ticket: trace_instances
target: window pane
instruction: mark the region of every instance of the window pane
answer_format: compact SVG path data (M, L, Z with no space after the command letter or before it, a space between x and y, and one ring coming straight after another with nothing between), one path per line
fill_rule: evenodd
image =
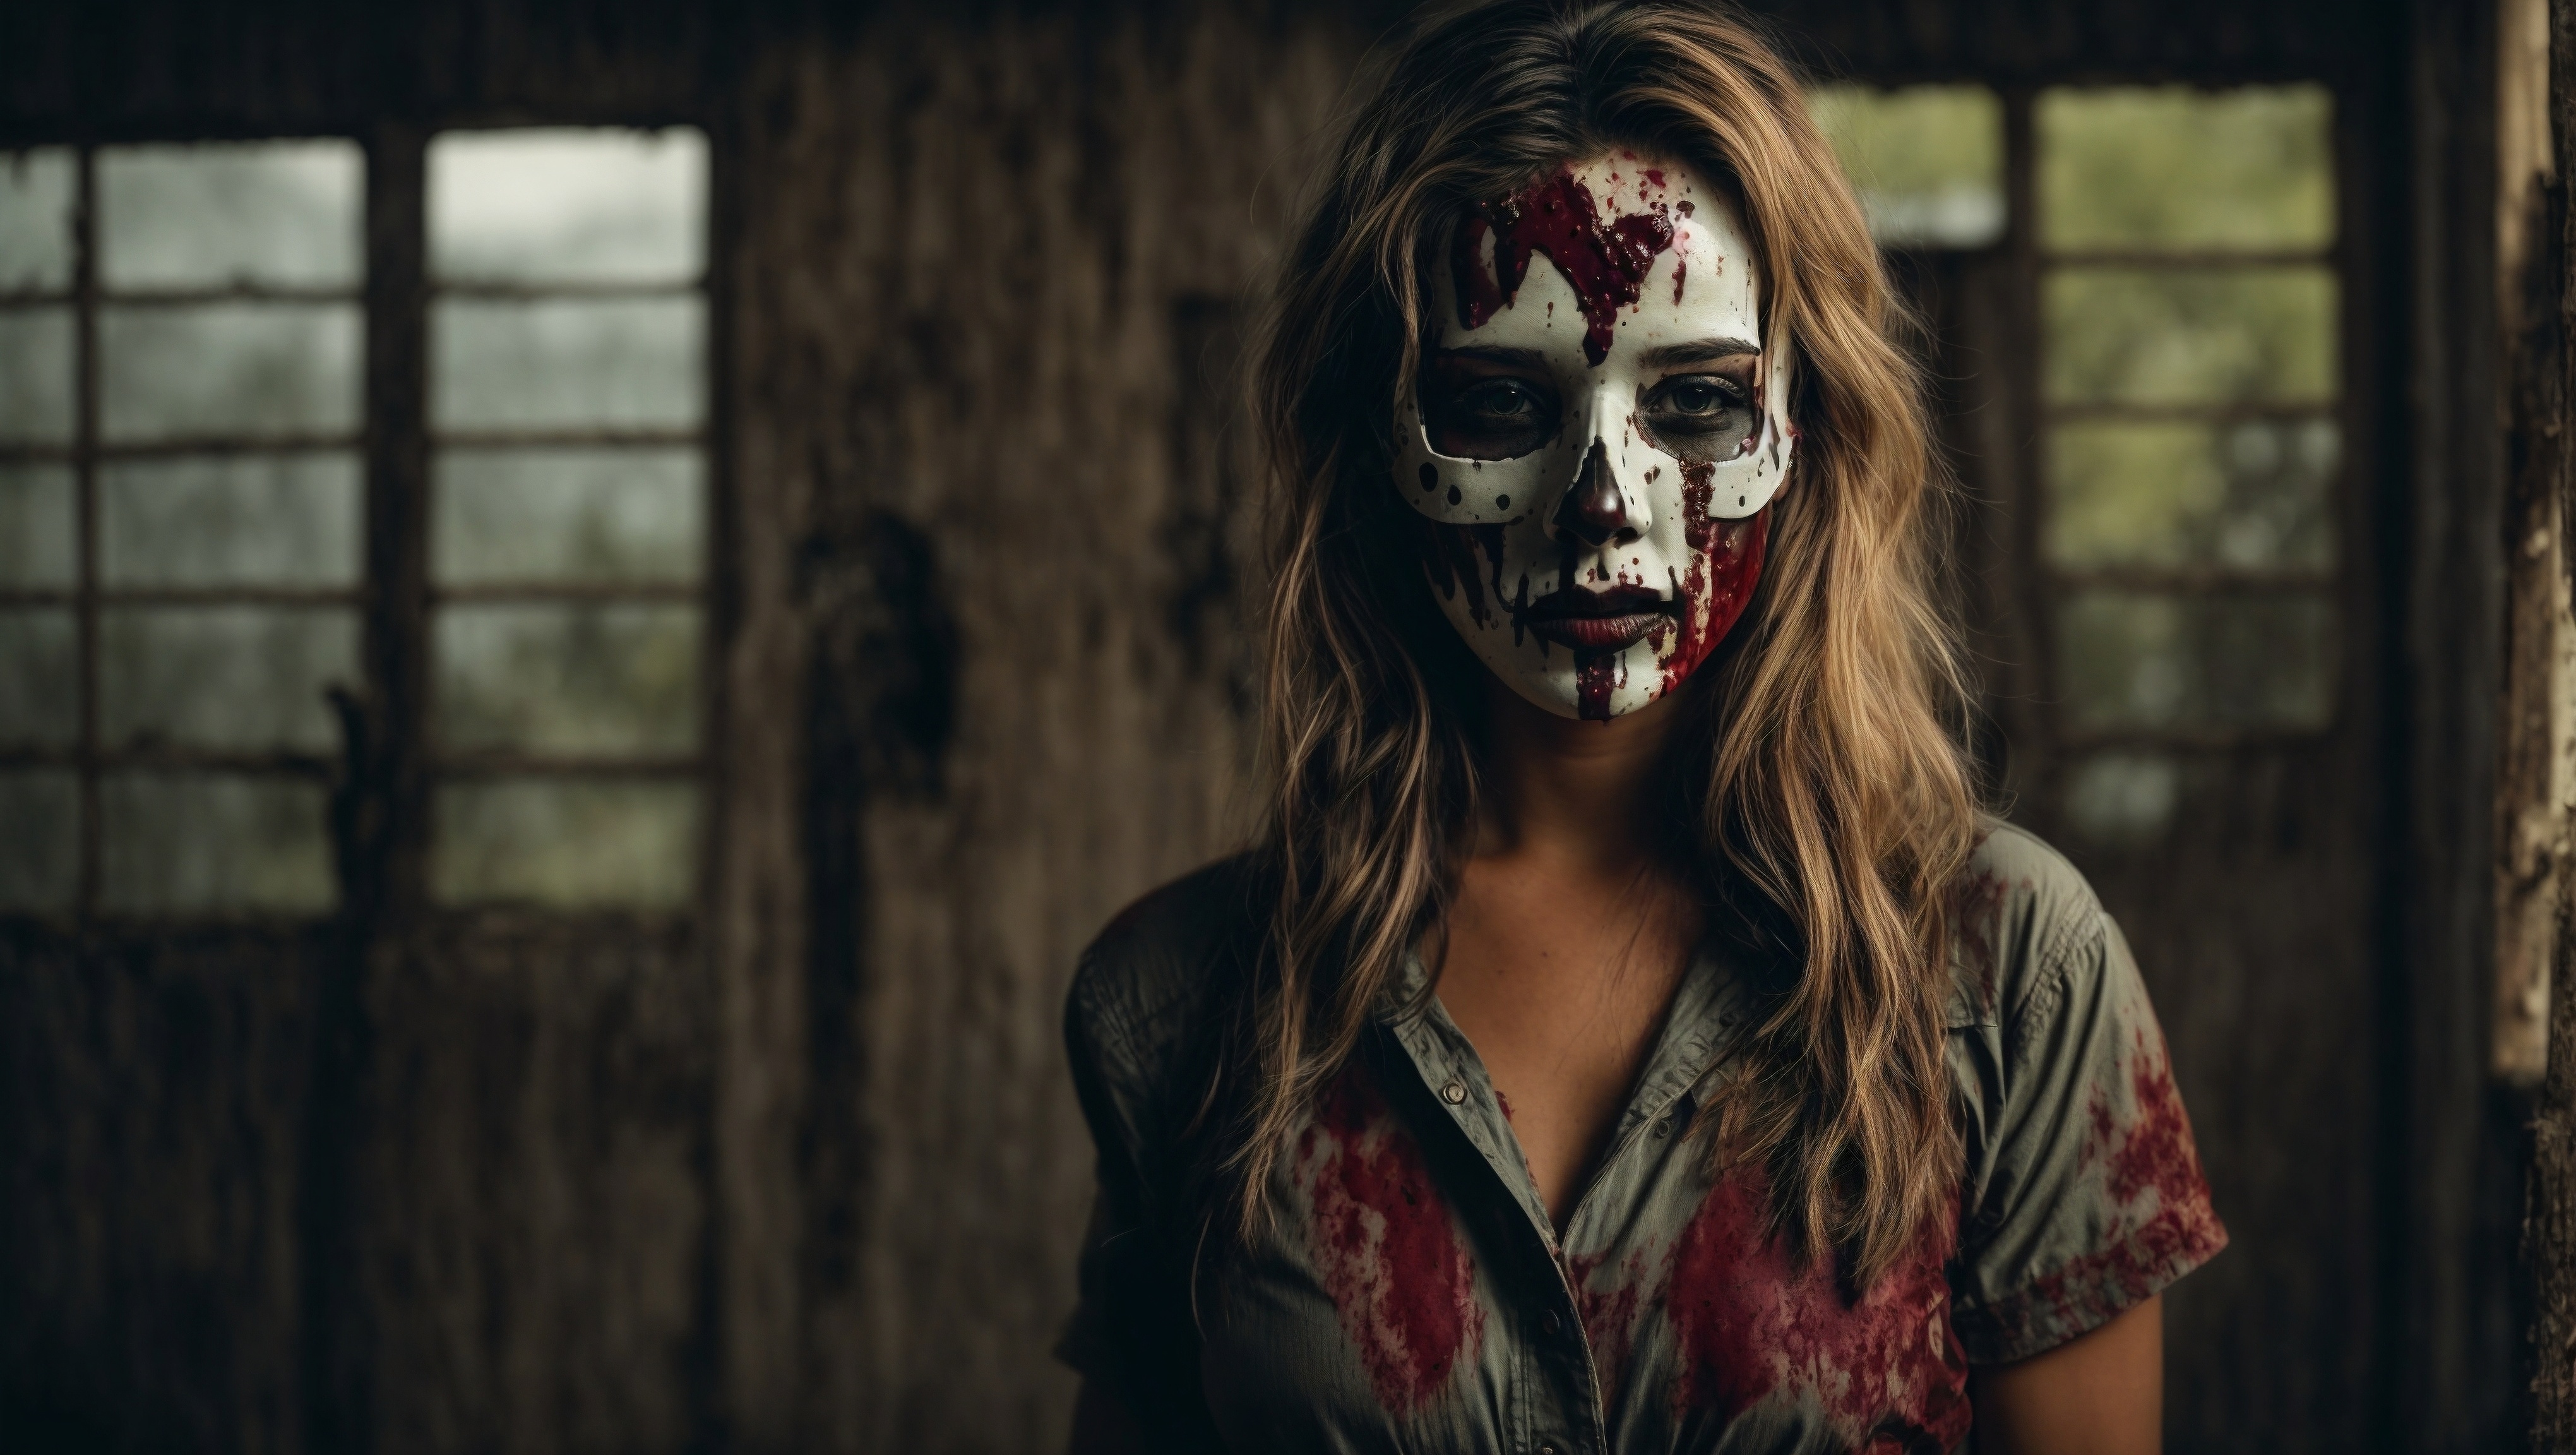
M1827 86L1809 92L1808 105L1859 192L1874 236L1883 244L1979 248L2001 239L2005 221L2001 103L1992 91L1980 86L1925 86L1886 91L1860 86Z
M102 148L98 155L100 278L106 290L263 284L354 288L361 280L363 158L352 141L321 140Z
M691 128L655 132L556 129L445 133L432 140L427 158L432 275L444 281L579 282L688 282L704 270L704 221L707 168L705 137Z
M74 433L73 404L74 335L71 310L64 307L0 309L0 440L33 443L68 443Z
M433 413L436 425L448 429L603 427L695 427L703 416L703 303L696 297L621 300L447 301L435 305Z
M104 307L100 316L102 434L111 441L211 436L350 433L359 425L361 314L355 305L222 304L184 307Z
M68 467L49 465L0 465L0 587L19 588L69 587L75 580L75 527L72 471Z
M40 770L0 772L0 849L0 912L43 912L69 909L76 895L79 860L77 779L70 771Z
M2332 604L2321 595L2181 597L2104 590L2081 593L2068 600L2058 620L2059 677L2071 721L2081 729L2311 729L2324 727L2331 717L2334 668Z
M236 909L325 912L336 899L325 823L326 795L319 784L270 778L130 774L109 776L101 785L103 902L111 911L152 912Z
M112 586L200 586L237 584L324 587L354 585L359 577L361 496L358 458L352 454L333 453L132 461L105 465L100 472L99 520L102 576Z
M211 748L331 750L337 737L324 689L333 682L353 687L359 682L359 622L355 611L335 608L220 607L171 609L125 607L103 610L101 625L101 710L106 741L113 747L144 747L167 743Z
M2045 552L2052 563L2064 567L2219 567L2246 570L2328 568L2335 556L2330 495L2338 459L2338 429L2330 419L2246 419L2230 423L2067 424L2052 431Z
M442 584L508 582L689 583L700 576L704 489L702 456L697 450L478 450L441 451L436 464L432 574Z
M690 900L698 825L698 793L693 786L670 783L550 781L451 784L437 791L431 872L433 896L446 903L511 901L557 907L597 906L678 907Z
M68 290L72 280L72 212L76 188L75 163L70 149L53 148L0 153L0 291L35 290Z
M2323 87L2304 85L2209 92L2182 87L2053 90L2042 94L2035 109L2041 241L2049 248L2304 249L2330 246L2335 234L2330 95Z
M566 753L688 752L697 742L699 617L694 607L638 604L457 606L440 611L435 631L436 739L447 750L513 749Z
M2046 386L2053 402L2152 405L2251 403L2319 403L2331 401L2337 386L2336 276L2324 267L2269 267L2203 271L2072 268L2055 270L2044 280Z
M76 673L76 627L71 611L59 609L0 609L0 747L68 748L79 737L78 679Z
M2170 823L2180 791L2180 767L2169 754L2100 753L2078 760L2070 771L2066 787L2066 817L2077 833L2091 842L2118 847L2136 847L2154 841Z

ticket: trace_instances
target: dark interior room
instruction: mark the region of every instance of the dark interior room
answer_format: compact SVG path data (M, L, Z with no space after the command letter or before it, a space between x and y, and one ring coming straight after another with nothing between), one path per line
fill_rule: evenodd
M1408 8L1391 0L807 4L807 0L18 1L0 9L0 1169L0 1444L31 1451L1059 1451L1076 1382L1054 1359L1094 1172L1059 1033L1076 954L1125 903L1241 843L1251 824L1262 571L1241 358L1299 204L1365 67ZM2516 1450L2576 1377L2533 1357L2534 1323L2570 1327L2527 1242L2536 1158L2576 745L2558 327L2566 247L2550 61L2576 19L2540 0L1763 0L1913 310L1955 495L1943 586L1969 625L1981 695L1974 745L2005 813L2066 853L2116 916L2151 989L2230 1249L2165 1298L2166 1448L2267 1454Z

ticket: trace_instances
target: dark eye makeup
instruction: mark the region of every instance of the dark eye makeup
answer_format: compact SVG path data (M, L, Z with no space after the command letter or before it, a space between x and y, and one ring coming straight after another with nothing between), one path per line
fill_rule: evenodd
M1694 461L1722 461L1738 453L1751 430L1754 417L1752 390L1745 382L1722 374L1689 374L1667 378L1646 395L1638 416L1651 437L1672 454Z
M1529 455L1553 441L1561 428L1563 407L1554 381L1514 360L1500 360L1469 354L1435 356L1424 371L1419 393L1429 444L1438 453L1458 459L1503 460ZM1636 419L1652 442L1687 460L1721 461L1740 452L1756 418L1752 385L1732 372L1711 371L1668 375L1644 393Z
M1456 363L1436 363L1423 380L1421 396L1430 443L1439 453L1459 458L1495 460L1515 458L1538 450L1556 435L1561 411L1555 388L1545 381L1516 374L1487 373Z

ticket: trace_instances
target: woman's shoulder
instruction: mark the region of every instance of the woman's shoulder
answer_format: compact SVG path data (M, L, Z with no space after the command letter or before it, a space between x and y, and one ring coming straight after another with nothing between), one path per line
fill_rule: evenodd
M1164 1062L1171 1046L1190 1038L1190 1029L1208 1010L1212 992L1241 972L1268 918L1264 878L1253 855L1240 854L1218 861L1148 892L1115 915L1081 954L1066 1003L1067 1032L1075 1047L1136 1070Z
M2071 990L2067 980L2102 964L2101 948L2114 931L2089 882L2063 855L2028 830L1997 820L1987 820L1981 840L1956 883L1952 898L1957 986L1952 1012L1954 1024L2013 1024Z
M1957 926L1962 985L1980 1012L1964 1029L1954 1020L1950 1044L1966 1151L1962 1249L1952 1275L1957 1329L1973 1363L2010 1363L2064 1343L2133 1306L2216 1254L2227 1242L2202 1175L2161 1030L2127 945L2080 872L2041 840L2018 828L1991 823L1961 882Z

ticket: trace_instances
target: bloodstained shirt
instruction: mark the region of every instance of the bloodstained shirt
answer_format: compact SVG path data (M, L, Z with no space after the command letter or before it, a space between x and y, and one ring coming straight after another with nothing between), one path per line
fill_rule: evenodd
M1875 1285L1854 1297L1833 1259L1797 1260L1767 1229L1767 1188L1759 1168L1717 1171L1691 1116L1732 1070L1764 977L1740 949L1703 949L1685 977L1597 1168L1562 1230L1552 1224L1478 1054L1431 997L1397 997L1314 1107L1270 1181L1267 1225L1247 1242L1206 1226L1181 1147L1201 1083L1186 1070L1209 1043L1209 990L1261 913L1249 871L1230 860L1150 895L1115 921L1085 954L1068 1003L1067 1032L1077 1088L1098 1149L1099 1192L1081 1263L1080 1300L1058 1355L1120 1397L1158 1449L1592 1455L1596 1452L1949 1452L1967 1444L1969 1367L2024 1359L2076 1337L2155 1293L2224 1247L2158 1027L2125 942L2078 873L2032 836L1993 826L1961 886L1946 1046L1967 1152L1959 1199Z

